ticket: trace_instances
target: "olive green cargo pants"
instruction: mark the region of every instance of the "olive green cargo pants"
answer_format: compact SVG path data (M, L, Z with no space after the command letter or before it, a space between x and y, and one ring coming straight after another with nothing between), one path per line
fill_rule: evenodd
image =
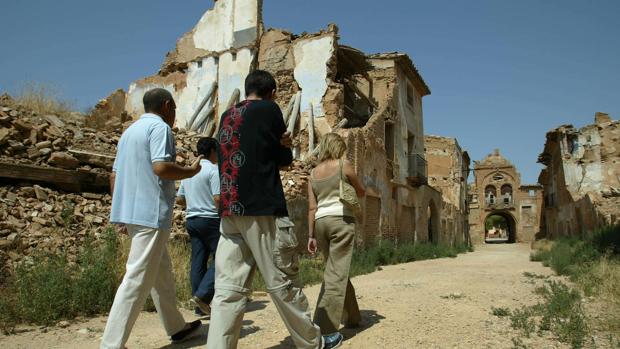
M343 216L326 216L315 221L315 230L318 246L325 258L324 280L322 285L314 315L314 322L319 325L322 335L332 334L338 331L341 323L347 326L356 326L362 321L354 290L349 278L349 274L355 239L355 222L354 218Z

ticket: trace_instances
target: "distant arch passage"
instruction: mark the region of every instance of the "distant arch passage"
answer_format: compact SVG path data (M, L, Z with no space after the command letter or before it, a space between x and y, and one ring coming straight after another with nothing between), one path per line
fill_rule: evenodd
M514 218L510 213L499 211L489 213L485 219L484 223L485 235L485 243L513 243L517 241L517 237L516 222Z

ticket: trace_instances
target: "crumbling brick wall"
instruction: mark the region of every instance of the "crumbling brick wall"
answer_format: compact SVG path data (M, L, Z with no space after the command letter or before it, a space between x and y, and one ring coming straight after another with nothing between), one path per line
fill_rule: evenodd
M546 166L539 177L539 181L544 187L544 231L548 237L567 235L579 235L590 232L604 226L620 223L620 148L620 121L614 121L606 113L596 113L594 124L577 129L571 125L563 125L547 133L545 147L538 160Z

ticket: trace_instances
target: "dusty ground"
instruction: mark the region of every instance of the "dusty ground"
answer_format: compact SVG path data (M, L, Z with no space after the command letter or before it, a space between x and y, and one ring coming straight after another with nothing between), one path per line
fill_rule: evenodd
M508 319L490 315L491 306L514 308L535 302L533 291L536 285L522 273L529 272L544 275L552 274L551 270L529 260L529 246L516 244L497 244L478 247L476 251L451 259L432 260L385 267L380 271L353 279L364 318L363 327L353 330L344 330L346 341L342 348L513 348L512 338L520 336L510 328ZM97 348L106 319L102 317L76 322L65 328L42 329L38 328L22 328L19 334L0 338L0 348ZM292 343L274 307L267 297L256 297L245 317L239 348L292 348ZM170 345L155 313L143 313L139 318L128 343L128 348L182 348L205 347L208 322L203 326L204 336L183 345ZM535 335L530 339L522 339L531 348L564 348L565 346L550 338L540 338ZM311 305L315 304L319 286L306 288ZM186 319L194 319L190 312L186 312Z

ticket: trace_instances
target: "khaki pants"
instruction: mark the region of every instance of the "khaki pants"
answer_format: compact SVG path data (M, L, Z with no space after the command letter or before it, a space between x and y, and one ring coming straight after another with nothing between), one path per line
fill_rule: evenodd
M105 349L111 348L116 349L123 348L134 324L145 303L149 290L166 332L170 336L182 330L185 326L185 322L176 305L175 281L167 248L168 239L170 234L170 230L159 230L141 226L127 225L128 234L131 238L131 244L124 277L116 293L103 336L100 348Z
M297 348L321 348L321 339L319 328L312 323L306 297L293 280L298 268L295 261L291 260L293 245L297 246L297 240L291 232L292 224L285 224L278 229L276 225L276 217L268 216L260 217L237 216L223 218L221 224L221 235L216 254L215 296L212 302L212 311L207 345L208 349L229 349L237 347L242 321L254 271L258 266L271 297Z
M315 225L316 236L319 249L323 252L326 261L325 265L324 278L317 303L317 307L314 316L314 322L318 324L323 335L333 334L339 330L341 322L348 326L355 326L361 321L361 317L354 290L349 278L349 274L355 238L355 222L353 218L340 216L328 216L316 220Z

